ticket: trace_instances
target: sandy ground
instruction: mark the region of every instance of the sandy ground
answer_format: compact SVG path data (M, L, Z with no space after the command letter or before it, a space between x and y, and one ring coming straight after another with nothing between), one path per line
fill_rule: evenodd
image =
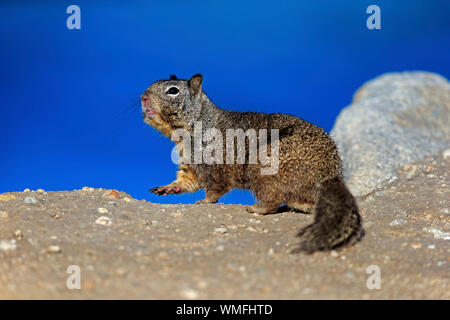
M312 215L288 211L263 217L248 214L242 205L164 205L135 200L126 194L103 189L90 189L52 192L32 191L0 194L0 299L85 299L231 299L450 299L450 160L437 156L415 164L405 166L399 173L399 178L383 189L358 200L366 231L363 241L352 247L338 252L294 255L288 253L296 244L295 235L299 228L312 222ZM67 268L73 264L80 268L81 289L67 289L66 282L68 277ZM381 289L369 289L367 268L374 265L380 269Z

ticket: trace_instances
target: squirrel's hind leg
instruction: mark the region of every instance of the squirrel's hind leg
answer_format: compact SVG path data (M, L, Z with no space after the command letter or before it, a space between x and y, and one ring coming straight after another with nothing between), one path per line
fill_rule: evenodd
M268 187L268 184L256 184L256 182L251 190L255 196L259 203L253 205L247 206L247 210L249 213L253 213L261 215L272 213L276 213L284 202L280 194L276 189Z
M293 209L298 210L305 213L313 213L314 203L301 202L293 201L294 202L289 201L286 204L289 208Z

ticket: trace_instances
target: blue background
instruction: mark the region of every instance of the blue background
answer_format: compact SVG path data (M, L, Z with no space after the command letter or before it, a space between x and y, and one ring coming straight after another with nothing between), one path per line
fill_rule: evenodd
M42 188L49 190L70 190L84 186L115 188L125 191L140 199L165 203L190 203L203 197L203 192L176 196L159 197L145 192L148 188L169 183L175 178L176 166L170 160L171 142L143 123L138 103L141 92L154 81L174 74L185 79L200 71L204 76L203 88L218 106L240 111L283 112L299 116L330 131L340 110L350 103L353 92L366 81L384 72L410 70L424 70L437 72L448 78L450 74L450 1L354 1L317 0L301 1L172 1L56 1L0 2L0 192ZM381 30L367 30L366 25L366 7L374 3L381 7ZM81 7L81 30L67 30L66 25L66 9L72 3ZM220 199L226 203L252 203L252 196L244 191L235 191Z

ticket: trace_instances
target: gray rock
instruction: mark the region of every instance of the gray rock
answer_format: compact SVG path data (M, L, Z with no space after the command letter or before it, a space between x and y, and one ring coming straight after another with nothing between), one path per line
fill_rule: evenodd
M344 165L344 174L347 184L354 195L362 195L372 192L387 182L395 180L397 168L407 163L422 159L431 154L436 154L450 146L450 83L443 77L436 74L424 72L404 72L402 73L388 73L366 83L354 95L352 104L341 111L336 121L331 134L338 146Z

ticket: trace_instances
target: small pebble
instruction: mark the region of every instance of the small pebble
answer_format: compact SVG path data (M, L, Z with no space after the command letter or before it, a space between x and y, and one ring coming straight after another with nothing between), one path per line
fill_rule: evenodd
M448 149L444 151L443 154L442 153L444 159L450 158L450 149Z
M175 212L171 212L170 214L171 216L178 217L183 216L183 213L181 211L177 210Z
M24 192L28 192L32 191L28 188L27 188L22 191Z
M393 226L402 225L407 224L407 220L403 219L399 218L401 219L396 219L391 222L390 225Z
M338 252L334 250L333 249L330 253L331 257L334 257L335 258L339 256Z
M0 218L6 218L4 219L8 218L8 214L6 212L2 211L0 211Z
M153 225L157 225L158 223L158 221L156 220L152 220L151 223Z
M60 247L56 245L51 245L47 248L47 252L50 253L61 253L62 251Z
M103 217L99 217L95 222L97 224L106 226L110 226L112 223L111 219L105 216L101 216Z
M185 289L181 291L180 294L183 298L193 300L193 299L197 299L199 296L198 292L192 289Z
M118 268L115 272L116 275L120 277L122 277L126 275L127 273L125 269L123 268Z
M84 191L93 192L94 190L94 188L90 187L83 187L82 190Z
M220 245L215 248L219 251L224 251L224 246L222 245Z
M228 232L228 230L224 227L219 227L214 229L214 233L224 234Z
M428 248L431 249L435 249L435 245L431 244L433 245L428 245Z
M37 202L36 198L32 197L26 197L24 200L25 203L34 204Z
M37 189L36 192L41 194L45 193L45 190L43 189Z
M16 230L14 234L14 237L18 240L24 239L23 238L23 232L22 234L21 230Z
M418 249L422 247L421 243L414 243L410 245L412 246L411 247L414 249Z
M126 202L131 202L131 199L127 197L124 197L122 200Z
M100 207L97 211L99 212L97 213L103 214L107 214L108 212L109 211L105 208Z
M16 240L12 239L14 240L0 240L0 251L9 251L17 249L17 247Z
M411 165L409 164L404 166L405 170L407 170L406 177L409 181L411 179L418 174L419 170L419 167L416 165Z

